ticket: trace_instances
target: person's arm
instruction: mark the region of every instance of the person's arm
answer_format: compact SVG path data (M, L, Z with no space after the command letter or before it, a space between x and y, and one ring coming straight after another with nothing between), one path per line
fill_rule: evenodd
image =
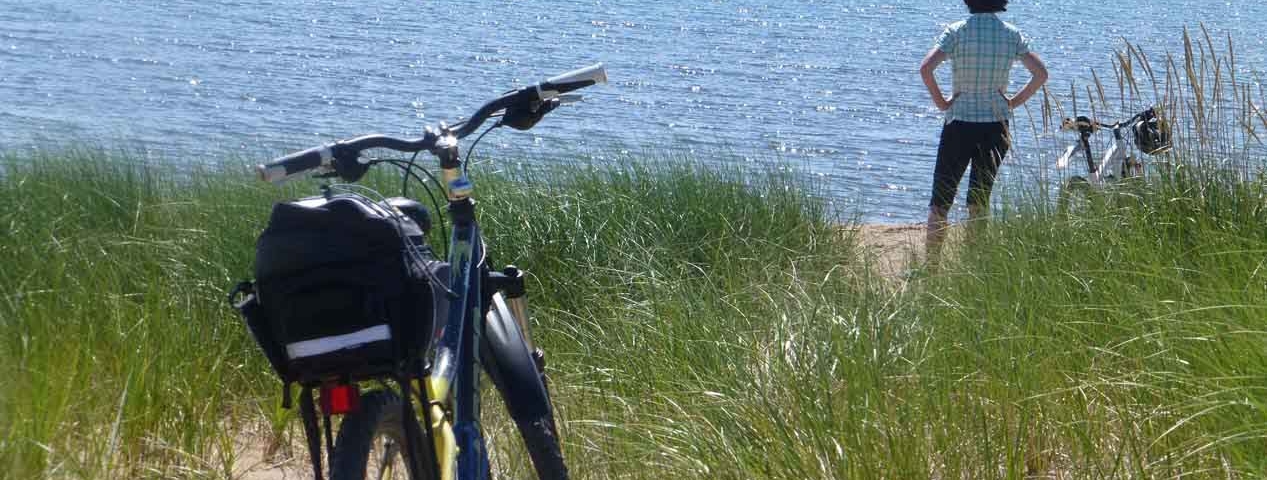
M948 54L939 48L934 48L930 50L921 63L919 70L923 81L929 92L936 107L940 110L944 111L950 108L953 99L946 99L934 75L936 68L948 58Z
M1045 84L1048 79L1048 72L1043 62L1035 52L1028 52L1021 56L1021 62L1031 74L1031 78L1027 84L1014 96L1008 100L1009 107L1015 109L1022 105L1036 93Z

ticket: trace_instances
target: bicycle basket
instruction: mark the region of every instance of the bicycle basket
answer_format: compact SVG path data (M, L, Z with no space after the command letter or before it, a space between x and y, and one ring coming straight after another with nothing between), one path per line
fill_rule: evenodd
M413 221L356 195L337 195L329 198L316 197L275 204L268 225L257 240L254 295L238 306L259 345L283 381L311 384L330 379L363 379L387 376L396 372L403 361L417 357L427 344L439 296L427 278L445 278L427 274L423 269L442 269L448 266L429 257L420 262L404 253L409 242L421 241L421 232Z

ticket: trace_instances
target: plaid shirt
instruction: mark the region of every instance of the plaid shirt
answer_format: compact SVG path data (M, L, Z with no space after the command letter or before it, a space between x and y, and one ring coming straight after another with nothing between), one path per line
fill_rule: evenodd
M1002 21L994 13L979 13L971 16L968 20L956 22L948 26L936 41L936 48L946 53L951 60L953 75L953 95L955 99L946 114L946 122L957 120L968 122L997 122L1010 120L1012 115L1004 93L1008 85L1010 69L1013 63L1029 52L1028 41L1015 26Z

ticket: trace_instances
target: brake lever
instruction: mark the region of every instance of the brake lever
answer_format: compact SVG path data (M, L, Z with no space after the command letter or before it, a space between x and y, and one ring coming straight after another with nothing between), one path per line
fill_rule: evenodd
M507 108L499 124L505 125L518 130L526 130L530 129L534 126L548 113L564 103L559 97L555 97L548 100L515 106Z
M347 148L336 144L333 149L333 171L326 172L316 175L319 178L329 178L338 177L347 182L355 182L361 179L369 170L371 163L368 159L361 162L359 152L351 151Z

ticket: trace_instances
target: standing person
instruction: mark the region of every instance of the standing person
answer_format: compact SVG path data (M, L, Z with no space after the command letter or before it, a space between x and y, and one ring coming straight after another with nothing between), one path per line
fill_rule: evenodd
M936 107L946 113L937 156L927 223L926 248L929 265L936 266L946 234L947 216L965 171L970 166L968 204L970 223L983 222L988 215L990 193L1000 164L1010 146L1009 122L1012 115L1011 110L1025 103L1046 82L1048 75L1045 65L1029 48L1028 41L1016 27L999 19L996 13L1006 11L1007 0L964 0L972 17L948 26L920 64L920 73ZM1006 96L1011 66L1017 59L1032 73L1029 82L1013 96ZM953 88L950 98L945 97L934 75L936 68L947 59L952 60Z

